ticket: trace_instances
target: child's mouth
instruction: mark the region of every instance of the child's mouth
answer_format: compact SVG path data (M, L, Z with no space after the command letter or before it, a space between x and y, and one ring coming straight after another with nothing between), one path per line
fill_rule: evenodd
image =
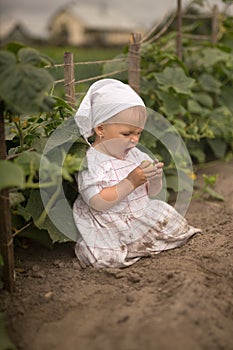
M128 153L132 148L134 148L134 146L132 147L126 148L125 150L125 154L129 154Z

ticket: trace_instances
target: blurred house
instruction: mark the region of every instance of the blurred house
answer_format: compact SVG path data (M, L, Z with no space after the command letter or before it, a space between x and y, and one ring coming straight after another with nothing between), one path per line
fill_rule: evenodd
M10 42L20 42L26 45L29 45L37 43L38 44L45 42L45 39L36 35L29 30L23 23L17 20L11 19L13 20L7 20L1 23L0 30L0 41L1 45L4 45Z
M137 31L142 32L142 28L138 28L134 21L131 21L129 17L110 7L103 4L90 4L78 3L76 4L72 4L57 11L51 18L49 24L50 40L55 44L59 45L90 46L96 45L103 46L125 45L129 40L130 33Z
M9 42L15 41L27 43L31 42L32 38L31 34L25 26L21 23L17 21L13 20L9 21L8 21L1 23L0 30L0 36L1 44L3 45Z

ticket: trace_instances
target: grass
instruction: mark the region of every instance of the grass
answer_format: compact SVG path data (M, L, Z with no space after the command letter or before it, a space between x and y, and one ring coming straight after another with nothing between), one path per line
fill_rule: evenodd
M73 52L75 62L82 61L92 61L97 60L114 58L115 57L123 52L124 48L84 48L68 47L70 46L64 47L55 47L50 45L48 46L42 45L44 46L37 46L33 48L35 48L41 52L47 55L53 59L55 63L62 63L63 61L63 56L65 52Z

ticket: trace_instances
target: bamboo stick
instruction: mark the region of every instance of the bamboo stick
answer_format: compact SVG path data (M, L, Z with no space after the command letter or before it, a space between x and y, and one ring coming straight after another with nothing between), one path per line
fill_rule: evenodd
M219 22L218 18L219 14L218 11L218 7L216 4L213 8L212 22L211 25L211 41L214 45L215 44L217 43L217 39L219 27Z
M130 37L129 44L129 60L128 77L128 81L130 86L139 94L140 94L140 52L141 38L141 34L139 33L132 33Z
M3 272L4 286L9 292L13 292L15 288L14 273L14 251L11 224L10 204L9 197L9 189L4 189L0 191L0 250L3 260L4 265L3 268ZM0 100L0 159L6 159L6 146L5 141L4 118L4 102Z
M73 53L69 52L65 52L64 55L64 76L65 94L65 98L67 102L70 106L74 108L75 106L75 87L74 70Z
M177 55L180 60L182 59L182 0L177 0L177 32L176 45L176 49Z

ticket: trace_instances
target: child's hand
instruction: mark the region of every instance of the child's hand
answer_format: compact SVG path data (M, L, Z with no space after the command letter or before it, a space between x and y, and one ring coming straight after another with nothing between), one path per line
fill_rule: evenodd
M162 177L162 169L164 164L160 162L156 161L153 163L148 160L145 160L127 176L127 179L133 184L134 188L136 188L141 185L151 180L156 178L157 179Z
M149 181L153 179L161 179L162 177L163 168L164 164L163 163L158 161L159 160L155 160L153 163L148 160L144 160L140 165L140 166L143 170L148 180Z
M141 166L138 166L132 171L128 174L127 179L131 182L134 187L135 188L136 188L143 184L147 182L147 178Z

